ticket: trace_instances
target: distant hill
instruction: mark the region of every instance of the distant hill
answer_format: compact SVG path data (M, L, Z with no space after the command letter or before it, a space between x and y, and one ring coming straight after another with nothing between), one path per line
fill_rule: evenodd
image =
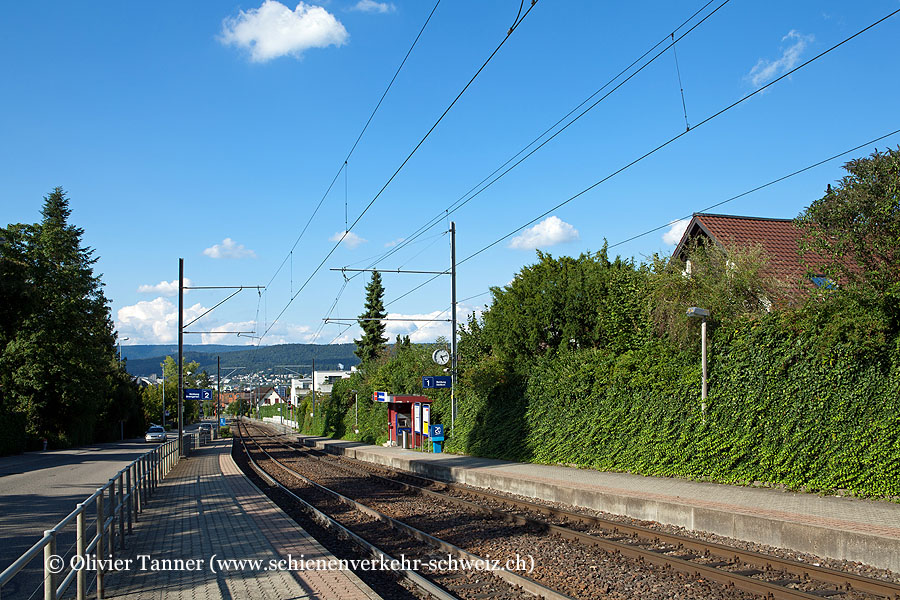
M317 370L338 369L341 363L345 369L359 364L359 360L354 354L355 344L344 344L321 345L311 344L287 344L261 347L206 345L185 345L184 358L185 362L195 361L200 363L200 369L214 375L216 371L216 359L219 355L223 370L240 366L247 367L241 373L260 371L277 372L285 372L277 365L310 365L315 358ZM164 352L158 355L132 359L123 346L123 354L127 359L127 371L136 376L147 376L161 373L160 365L167 356L177 357L177 345L159 345L154 347ZM139 346L131 346L127 348L142 348Z
M152 345L138 345L122 346L122 356L128 360L137 359L151 358L169 355L177 355L178 348L177 344L156 344ZM221 353L246 350L251 346L245 345L226 345L212 344L208 345L194 344L184 344L184 352L191 351L205 353Z

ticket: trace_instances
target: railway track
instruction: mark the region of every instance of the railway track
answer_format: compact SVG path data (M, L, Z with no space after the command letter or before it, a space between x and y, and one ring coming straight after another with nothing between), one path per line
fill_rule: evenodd
M411 568L390 568L391 572L417 587L427 596L447 600L513 600L537 596L553 600L574 600L567 595L558 593L491 561L490 557L480 557L464 551L455 546L394 519L313 482L272 455L251 436L246 436L246 425L239 432L241 443L250 461L266 477L273 480L316 514L318 521L330 520L331 526L342 529L347 539L381 560L382 564L394 562L415 565ZM464 561L470 568L458 568ZM427 572L427 578L422 576L421 571Z
M812 599L826 597L853 600L900 597L900 585L758 553L743 550L511 498L327 454L302 446L253 426L271 454L282 462L355 497L370 507L384 509L405 522L427 526L429 519L416 516L417 506L428 503L460 514L455 519L476 531L494 530L494 535L512 540L539 556L535 578L545 586L579 598L620 597L659 597ZM459 528L445 527L450 538L471 549L490 549L503 556L504 544L472 543ZM570 563L561 568L560 558Z

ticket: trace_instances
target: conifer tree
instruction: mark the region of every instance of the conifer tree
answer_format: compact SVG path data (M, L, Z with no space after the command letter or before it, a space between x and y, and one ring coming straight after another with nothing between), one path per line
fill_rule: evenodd
M366 297L365 310L359 317L363 334L360 340L355 340L356 346L355 353L363 364L374 360L385 350L387 339L384 335L386 325L379 319L384 319L387 315L384 308L383 300L384 290L380 275L377 271L372 273L372 277L366 288Z
M116 358L114 331L101 279L92 270L97 260L93 250L82 245L83 230L69 223L71 212L68 199L61 188L55 188L44 200L41 223L29 226L9 226L17 231L16 248L29 296L25 305L18 307L18 322L8 330L0 361L0 380L5 402L25 418L26 433L33 440L47 437L54 446L92 442L98 432L98 424L108 425L107 433L118 432L118 420L127 419L134 406L125 410L119 401L131 384Z

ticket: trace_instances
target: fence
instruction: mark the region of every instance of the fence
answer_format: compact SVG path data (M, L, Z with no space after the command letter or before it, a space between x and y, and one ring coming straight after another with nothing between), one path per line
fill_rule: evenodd
M164 478L178 461L177 440L173 439L158 446L131 462L87 499L77 505L75 509L51 529L45 531L42 538L0 574L0 598L2 598L2 588L33 560L43 553L43 584L45 600L55 600L64 594L74 581L77 600L84 600L90 588L95 585L97 598L103 598L104 590L103 586L104 570L101 563L96 562L96 569L86 568L99 558L115 560L117 551L125 550L125 534L132 532L133 522L137 521L147 501ZM67 551L61 557L57 552L57 538L61 532L75 522L75 555L66 562ZM88 523L89 511L96 512L94 522ZM88 583L87 576L95 572L95 579ZM92 530L94 535L87 539Z

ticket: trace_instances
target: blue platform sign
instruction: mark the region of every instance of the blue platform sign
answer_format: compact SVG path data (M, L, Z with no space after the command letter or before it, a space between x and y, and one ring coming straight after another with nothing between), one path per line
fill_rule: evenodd
M429 389L433 388L437 389L452 388L452 376L424 376L423 379L422 385L424 389Z
M225 417L220 417L219 420L219 426L223 427L227 426L227 418Z
M209 389L184 389L184 400L212 400L213 390Z

